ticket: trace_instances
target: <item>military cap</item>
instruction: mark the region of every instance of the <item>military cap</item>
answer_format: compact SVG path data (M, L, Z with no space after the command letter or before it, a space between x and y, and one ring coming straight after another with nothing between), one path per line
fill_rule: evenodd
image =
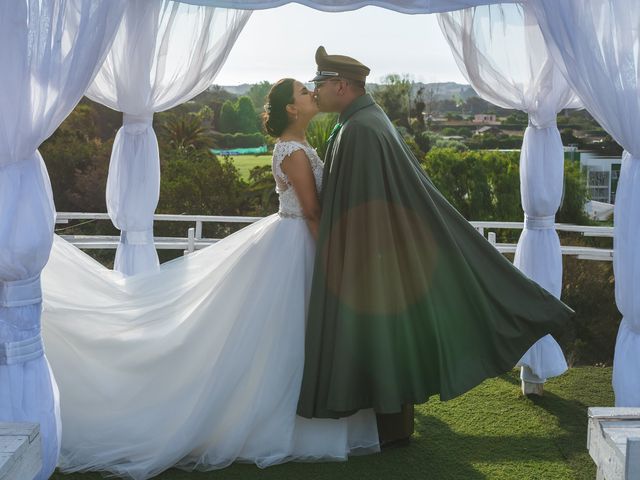
M370 72L369 68L353 58L341 55L328 55L324 47L320 46L316 51L315 58L317 65L317 69L316 76L309 81L313 82L320 81L338 77L365 82L366 77Z

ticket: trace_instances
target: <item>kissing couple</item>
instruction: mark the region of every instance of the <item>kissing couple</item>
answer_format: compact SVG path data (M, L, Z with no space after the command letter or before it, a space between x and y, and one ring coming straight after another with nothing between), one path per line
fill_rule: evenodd
M60 391L62 426L61 470L68 472L98 470L138 480L150 478L171 467L195 470L220 469L234 462L251 462L264 467L288 461L331 461L408 443L413 431L413 408L437 393L443 401L458 396L487 379L509 371L537 340L566 323L573 310L522 274L449 204L429 179L393 124L365 89L369 68L349 56L329 55L322 46L317 51L314 91L295 79L282 79L271 88L265 107L265 129L277 139L273 152L272 169L279 200L279 211L195 253L163 264L160 271L127 277L107 269L58 237L43 276L44 308L42 328L47 354ZM306 126L319 111L340 114L322 160L306 140Z

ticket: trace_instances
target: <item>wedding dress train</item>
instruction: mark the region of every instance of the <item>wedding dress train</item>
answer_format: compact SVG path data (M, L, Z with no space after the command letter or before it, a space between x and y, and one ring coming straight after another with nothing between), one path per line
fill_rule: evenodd
M61 238L55 238L50 260L42 274L44 301L42 327L46 351L60 390L62 425L61 469L68 472L94 470L106 471L136 480L149 478L172 466L202 470L226 467L234 461L255 462L260 468L287 461L343 460L350 454L379 451L375 413L368 409L343 419L305 419L295 415L304 364L304 334L315 248L295 194L279 164L293 150L304 149L311 163L317 186L321 188L322 163L310 146L289 141L276 144L273 168L280 200L280 213L265 218L204 249L162 265L159 272L127 277L104 267Z

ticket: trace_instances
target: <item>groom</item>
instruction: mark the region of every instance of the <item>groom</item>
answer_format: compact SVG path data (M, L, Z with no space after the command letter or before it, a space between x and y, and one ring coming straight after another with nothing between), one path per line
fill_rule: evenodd
M318 68L315 93L320 111L339 113L339 120L329 139L321 195L322 208L305 338L305 364L297 413L305 417L338 418L348 416L361 409L373 408L378 415L378 428L382 445L407 441L413 430L413 405L422 403L436 393L443 400L453 399L489 378L509 371L536 340L566 324L574 311L520 272L463 218L435 187L388 117L363 88L370 69L353 58L328 54L321 46L316 53Z
M402 389L403 379L397 378L398 359L391 358L393 346L385 344L393 341L388 323L407 307L412 288L402 290L402 270L407 265L397 265L398 258L407 259L402 252L397 256L395 250L403 250L406 239L393 239L393 233L378 224L389 217L408 213L386 202L384 191L385 173L378 163L390 160L377 139L382 136L396 138L395 149L406 148L392 124L365 89L365 81L370 69L355 59L339 55L328 55L322 45L316 52L315 94L320 111L340 113L339 120L329 138L323 178L322 213L308 319L304 376L297 413L305 417L338 418L350 415L360 409L373 407L376 411L381 446L407 443L414 430L412 396ZM380 378L370 378L372 369Z

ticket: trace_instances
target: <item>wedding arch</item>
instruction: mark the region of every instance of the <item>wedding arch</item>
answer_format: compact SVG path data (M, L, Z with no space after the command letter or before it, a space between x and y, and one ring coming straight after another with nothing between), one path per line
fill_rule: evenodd
M47 478L56 465L61 437L57 388L45 355L40 326L42 299L40 275L51 250L56 214L48 174L38 150L84 95L123 114L123 123L114 142L106 188L108 214L121 233L115 268L127 276L159 268L153 241L153 214L158 201L160 176L158 145L152 125L153 114L186 102L207 88L216 77L253 10L279 7L289 0L0 0L0 191L0 420L40 422L43 442L43 468L40 478ZM372 5L408 14L435 13L460 69L481 97L503 107L520 109L530 116L521 152L521 188L525 222L515 258L516 266L558 297L562 280L561 250L553 222L561 201L563 180L562 145L555 118L560 109L584 107L624 149L615 210L614 247L616 303L623 316L616 343L613 380L617 406L640 406L640 254L634 243L640 233L640 38L640 2L633 0L299 0L301 4L324 11L346 11ZM567 369L561 349L551 336L541 339L521 360L526 379L540 382Z

